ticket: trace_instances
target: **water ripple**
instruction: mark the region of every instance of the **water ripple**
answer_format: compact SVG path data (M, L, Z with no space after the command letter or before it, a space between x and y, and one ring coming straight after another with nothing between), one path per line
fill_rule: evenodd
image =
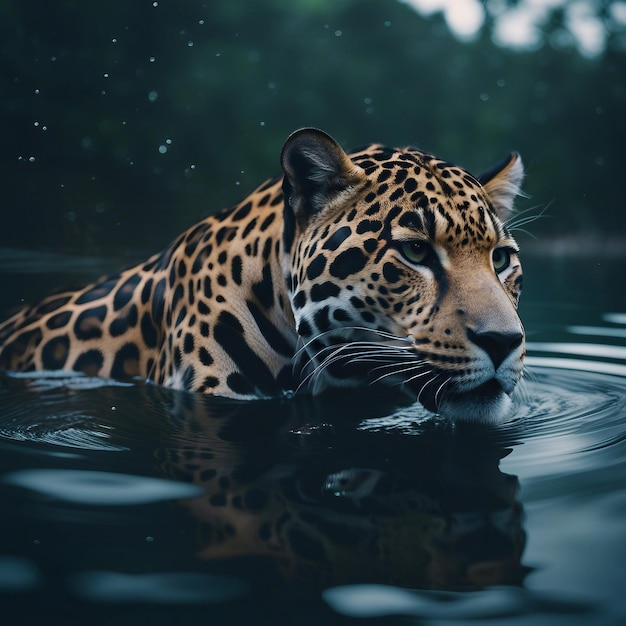
M114 452L127 451L128 447L112 443L110 439L112 430L111 426L98 422L91 416L82 411L64 409L60 403L58 407L52 407L48 405L50 410L44 415L40 416L33 415L33 406L21 403L6 408L0 419L0 439L18 442L28 442L84 450ZM37 409L44 408L41 403Z
M502 427L502 434L518 442L515 451L505 462L507 471L523 474L527 478L595 471L615 462L620 463L626 456L626 389L623 376L615 375L626 371L626 365L578 359L557 359L550 357L531 357L529 361L529 380L525 385L524 402L517 405L517 419Z
M130 603L147 602L163 605L171 604L175 605L224 603L239 599L248 592L248 585L241 580L231 577L191 572L162 572L150 574L129 574L118 572L98 571L77 572L70 580L70 586L76 595L91 601L115 603Z
M88 451L120 452L130 450L128 446L113 441L115 429L108 419L106 413L117 409L112 405L107 412L100 402L94 403L95 397L83 393L132 388L132 384L86 376L80 373L60 371L42 371L38 372L14 372L2 373L0 380L0 397L2 409L0 416L0 440L37 444Z
M27 382L32 389L36 391L45 391L57 389L75 390L95 389L103 387L132 387L132 383L85 375L79 372L60 370L43 370L31 372L6 372L5 376L12 379L19 380Z
M170 480L109 472L59 469L24 469L5 474L1 479L3 483L28 489L49 497L63 501L77 504L103 506L118 505L136 505L175 499L191 498L203 493L202 489L193 485Z
M590 612L591 607L580 602L564 600L559 601L537 594L533 595L524 589L506 588L495 588L472 594L457 592L433 591L419 591L383 585L363 584L328 588L322 595L327 604L337 613L354 618L376 618L401 615L436 620L490 620L528 615L529 607L533 606L537 612L548 614L557 611L564 614L577 614Z
M91 430L86 423L87 419L84 415L69 415L56 415L52 417L45 423L34 425L16 423L14 428L11 424L3 423L0 429L0 437L16 441L28 441L36 443L94 451L124 451L130 448L108 443L106 440L109 435L105 432L98 431L96 428L106 429L105 425L99 425ZM82 423L78 426L71 426L77 419Z

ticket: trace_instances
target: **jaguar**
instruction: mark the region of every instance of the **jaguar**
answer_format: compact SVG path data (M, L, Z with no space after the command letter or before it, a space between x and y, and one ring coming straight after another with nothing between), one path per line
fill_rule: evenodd
M0 324L0 370L76 370L91 376L125 379L139 377L167 387L245 400L373 386L454 420L498 423L511 414L511 395L523 374L525 338L517 307L523 279L518 246L507 226L524 173L521 157L515 152L478 177L455 165L413 147L391 148L375 143L348 153L331 137L320 129L304 128L290 134L281 151L282 174L262 184L244 200L197 223L150 259L78 290L58 293L17 311Z

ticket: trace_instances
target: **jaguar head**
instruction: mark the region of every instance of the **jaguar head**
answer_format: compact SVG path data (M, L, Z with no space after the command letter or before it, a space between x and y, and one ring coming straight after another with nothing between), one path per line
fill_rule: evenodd
M428 409L453 419L498 423L510 412L511 394L522 375L525 350L524 330L516 309L523 279L517 244L505 226L524 173L520 157L515 152L477 179L461 168L413 148L392 149L376 144L348 155L331 137L319 130L304 129L291 134L282 151L284 205L283 266L296 326L308 364L302 379L315 391L328 387L382 383L410 392Z

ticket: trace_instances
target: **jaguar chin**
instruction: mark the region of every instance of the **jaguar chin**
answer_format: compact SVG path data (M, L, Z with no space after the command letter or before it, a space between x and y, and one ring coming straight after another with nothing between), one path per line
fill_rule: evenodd
M455 421L465 421L497 424L507 419L510 415L512 404L510 394L505 391L496 379L491 380L470 391L460 392L451 391L444 395L437 411Z

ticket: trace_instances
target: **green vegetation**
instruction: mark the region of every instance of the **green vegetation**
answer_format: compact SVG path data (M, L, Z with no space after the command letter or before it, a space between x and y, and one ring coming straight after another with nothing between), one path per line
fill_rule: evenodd
M513 148L522 152L528 171L526 190L531 197L520 206L550 214L529 227L538 236L626 234L626 216L620 187L623 143L626 138L626 54L622 34L611 31L605 51L588 59L557 36L565 31L557 11L544 30L545 44L532 51L519 52L492 44L492 17L470 43L455 40L439 14L427 19L408 5L391 0L216 1L102 2L9 0L0 4L2 109L0 245L94 253L155 251L200 217L239 200L264 179L278 173L279 148L292 129L310 125L324 128L348 147L377 140L389 144L414 144L479 173ZM597 2L598 14L608 11L611 3Z

